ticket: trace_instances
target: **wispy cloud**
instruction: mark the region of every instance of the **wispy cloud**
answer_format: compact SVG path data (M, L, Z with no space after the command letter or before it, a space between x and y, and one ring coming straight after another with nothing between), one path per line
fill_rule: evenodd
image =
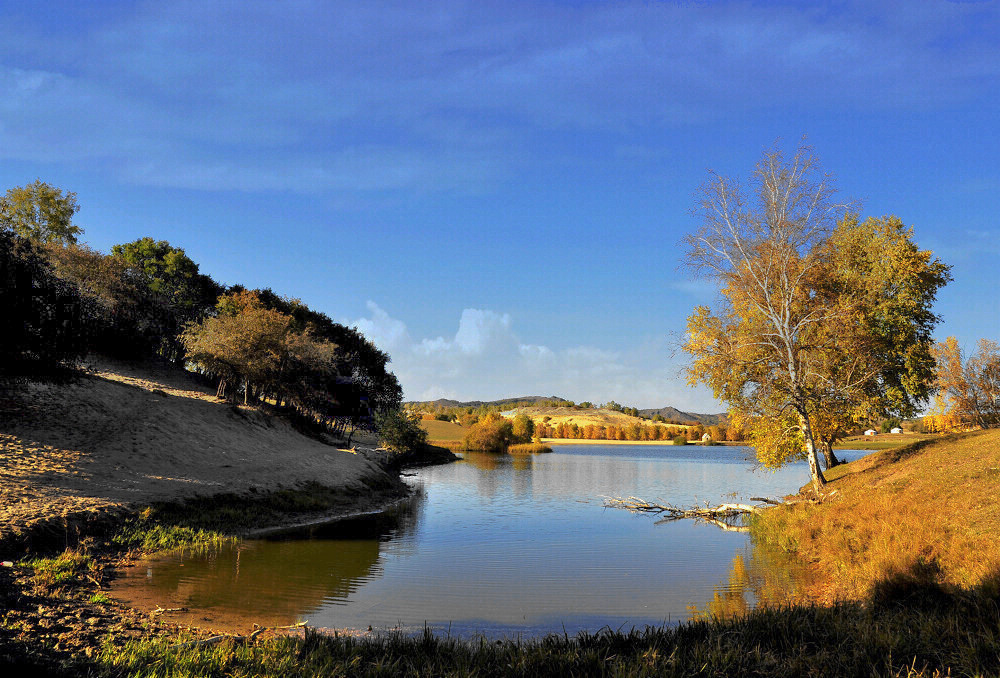
M688 410L714 412L722 409L705 390L688 388L665 342L654 342L616 351L609 351L590 346L573 346L557 350L523 341L515 332L513 318L508 314L482 309L464 309L454 335L417 339L411 336L405 324L389 315L374 302L368 301L369 316L353 322L373 342L392 356L391 368L400 380L407 399L418 400L449 398L466 400L503 398L524 395L549 395L599 402L611 400L642 407L671 405Z
M817 106L831 110L932 108L975 99L1000 73L995 53L1000 20L994 6L975 4L875 5L849 2L826 8L787 3L763 6L739 2L700 4L635 2L613 4L404 2L274 4L267 1L143 3L113 19L100 14L75 31L51 24L58 11L0 25L0 157L48 162L56 157L104 168L132 182L189 188L327 192L486 190L534 159L530 150L538 135L554 130L599 130L624 138L623 148L636 148L628 132L642 126L684 125L783 106Z

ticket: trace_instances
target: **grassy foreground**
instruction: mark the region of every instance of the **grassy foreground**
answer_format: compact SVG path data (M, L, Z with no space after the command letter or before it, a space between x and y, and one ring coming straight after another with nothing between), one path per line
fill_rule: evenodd
M304 637L267 636L232 638L208 645L202 635L116 610L100 591L102 573L96 558L81 552L0 568L0 670L0 675L181 676L648 676L944 676L1000 676L1000 567L998 563L1000 523L993 506L1000 491L1000 432L983 432L877 453L832 471L825 501L769 510L754 526L756 540L778 545L816 564L827 575L823 592L830 603L758 610L729 619L702 619L662 629L611 630L571 637L554 635L539 639L465 642L439 636L324 636L308 631ZM197 529L224 522L231 508L223 501L214 513L209 506L160 508L120 531L121 547L164 548L177 541L192 547L209 547L220 536ZM81 631L67 639L54 631L78 618ZM263 502L262 509L286 508L286 497L275 496ZM315 495L295 498L293 503L323 501ZM157 520L172 524L161 534Z
M949 587L974 587L1000 568L1000 515L997 504L1000 494L1000 430L990 430L919 442L900 448L874 453L856 461L830 470L824 501L821 505L798 504L764 512L752 528L755 539L794 553L822 570L825 590L815 592L817 600L856 599L866 596L878 580L919 567L932 581Z
M981 590L951 593L903 577L885 583L865 605L854 603L757 611L737 620L696 621L673 628L602 632L571 637L555 635L526 641L460 641L426 634L415 639L398 635L379 638L331 637L307 632L304 638L275 638L260 643L228 640L216 645L184 646L186 635L132 641L124 645L106 644L91 666L96 675L173 676L428 676L754 676L860 676L997 675L1000 670L1000 577Z

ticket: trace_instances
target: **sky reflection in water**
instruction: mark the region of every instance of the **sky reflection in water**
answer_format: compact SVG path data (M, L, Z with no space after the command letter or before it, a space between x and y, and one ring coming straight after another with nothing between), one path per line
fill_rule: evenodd
M140 565L120 579L115 594L145 607L189 607L187 622L246 629L251 623L286 624L305 619L314 627L422 629L425 624L461 635L532 635L671 623L699 614L737 613L752 608L758 597L780 601L797 586L804 572L752 547L745 535L688 520L659 524L655 518L602 507L602 496L635 496L682 505L754 496L779 496L799 488L808 478L802 463L777 471L750 471L747 448L631 446L559 446L553 454L518 457L469 454L464 462L421 470L409 479L417 490L413 498L389 514L343 522L279 538L246 542L238 548L199 557L171 557Z

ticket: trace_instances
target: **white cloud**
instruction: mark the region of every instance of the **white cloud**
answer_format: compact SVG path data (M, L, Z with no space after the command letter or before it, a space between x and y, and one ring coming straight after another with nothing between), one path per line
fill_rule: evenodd
M464 309L453 336L413 339L402 321L391 317L374 302L368 301L369 317L352 322L372 341L392 357L390 368L398 377L407 400L430 400L441 398L464 400L487 400L528 395L557 396L579 401L605 402L611 400L640 407L658 407L670 405L686 411L716 412L722 409L704 389L692 389L685 384L666 338L612 351L590 346L572 346L559 349L524 342L515 334L512 316L485 309Z
M355 326L370 340L380 348L390 353L397 350L409 348L412 343L404 323L391 317L373 301L368 301L367 306L371 314L370 318L361 319L355 322Z

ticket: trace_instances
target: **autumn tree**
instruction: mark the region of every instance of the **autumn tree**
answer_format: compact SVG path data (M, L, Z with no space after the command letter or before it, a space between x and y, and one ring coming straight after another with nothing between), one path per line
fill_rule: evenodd
M873 217L860 222L856 215L846 215L819 252L824 265L818 269L818 277L810 283L811 293L832 309L844 320L814 327L818 374L815 413L818 441L829 465L836 464L831 445L859 426L887 419L913 418L930 398L934 379L933 330L940 318L931 311L938 289L950 280L949 267L915 245L912 229L895 216Z
M79 208L76 201L76 193L66 192L39 180L25 186L10 188L0 200L0 228L12 231L19 236L40 243L75 243L82 229L71 221Z
M519 413L512 419L512 433L517 442L524 443L531 442L535 429L533 420L527 415L523 413Z
M939 392L940 414L982 428L1000 427L1000 345L993 341L985 339L979 339L976 352L965 358L956 337L948 337L945 341L935 345L934 354L936 365L936 386Z
M465 449L474 451L493 452L506 452L510 445L516 443L512 422L498 414L490 413L483 417L476 423L471 426L464 440Z
M810 148L803 146L788 160L778 148L765 153L748 184L713 174L703 186L696 212L703 222L699 230L686 238L691 266L719 284L722 300L716 311L700 306L689 319L685 350L693 356L688 380L707 384L730 408L730 421L743 431L765 466L774 467L805 456L815 491L826 482L817 458L818 440L836 427L821 420L820 414L834 408L838 422L876 412L901 411L927 398L929 335L938 318L929 310L938 288L948 280L948 267L916 248L908 231L894 217L857 224L849 205L835 203L833 180L822 172ZM883 236L889 251L869 239L873 234Z
M217 315L191 325L180 335L189 359L219 379L219 394L224 393L227 385L243 385L245 402L249 401L249 394L253 386L262 384L272 379L280 367L285 351L285 340L291 321L290 316L264 307L254 292L243 291L219 297ZM230 390L235 398L236 388Z
M337 346L338 372L348 378L367 396L372 411L398 410L402 402L402 389L395 375L388 369L389 355L378 348L358 330L332 321L328 316L313 310L297 300L280 297L269 289L257 291L259 300L266 307L291 316L296 328L311 327L316 338L328 341Z

